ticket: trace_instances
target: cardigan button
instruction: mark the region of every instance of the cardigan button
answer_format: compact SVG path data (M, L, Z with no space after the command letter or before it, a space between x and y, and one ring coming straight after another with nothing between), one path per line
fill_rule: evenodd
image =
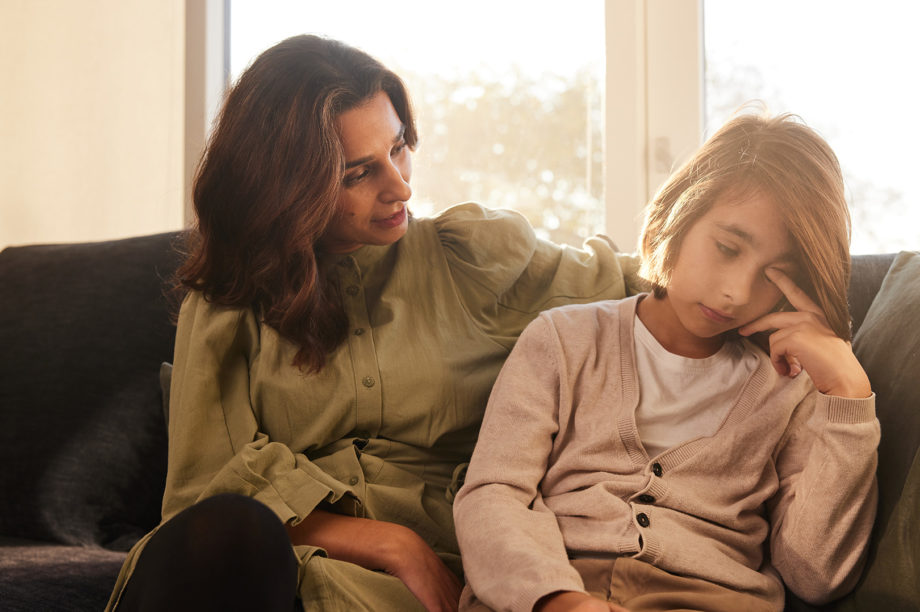
M638 501L644 504L653 504L656 500L654 496L646 494L643 494L638 497Z
M358 286L355 285L351 285L346 288L346 293L350 296L354 296L358 294L359 290Z
M657 477L662 477L663 473L663 469L660 463L655 462L652 466L652 470L653 474Z
M650 523L649 517L644 513L639 513L636 517L637 522L640 526L644 528L649 527Z
M351 485L355 485L359 482L359 478L355 476L354 476L349 479L349 484Z
M374 378L370 376L367 376L362 379L362 383L365 387L370 388L374 386L376 382Z
M354 333L355 336L360 336L364 334L365 333L365 329L363 328L356 328L353 333Z

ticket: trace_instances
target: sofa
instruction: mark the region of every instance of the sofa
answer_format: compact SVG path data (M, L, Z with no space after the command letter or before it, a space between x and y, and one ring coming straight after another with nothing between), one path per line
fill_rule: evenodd
M0 611L101 610L105 605L124 556L133 543L158 522L166 469L166 433L160 364L171 361L175 332L172 317L178 307L168 285L180 258L176 246L181 234L174 232L105 242L10 247L0 252L0 570ZM855 334L854 349L873 382L882 432L878 469L880 500L874 538L863 577L852 595L818 609L789 597L788 610L920 610L920 276L920 253L855 256L850 298Z

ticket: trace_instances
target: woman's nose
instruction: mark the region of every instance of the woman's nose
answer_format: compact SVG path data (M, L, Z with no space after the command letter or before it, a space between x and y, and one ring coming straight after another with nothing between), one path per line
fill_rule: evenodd
M381 196L384 201L389 202L404 202L410 199L412 191L409 181L411 173L409 163L407 160L404 164L393 162L388 164L385 179L385 185Z

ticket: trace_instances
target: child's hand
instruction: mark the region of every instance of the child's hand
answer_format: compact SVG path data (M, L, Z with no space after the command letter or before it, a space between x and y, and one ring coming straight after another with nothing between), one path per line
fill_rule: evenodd
M796 376L803 369L808 373L818 390L825 394L850 398L863 398L871 396L871 386L867 376L852 351L851 345L834 334L828 325L823 312L788 276L778 269L771 268L766 271L768 277L786 297L796 311L770 313L740 328L739 333L745 336L764 331L776 330L769 337L771 359L774 367L781 375Z

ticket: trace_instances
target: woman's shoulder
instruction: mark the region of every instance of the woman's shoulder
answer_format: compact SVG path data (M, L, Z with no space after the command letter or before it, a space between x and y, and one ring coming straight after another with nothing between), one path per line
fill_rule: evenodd
M433 248L439 251L451 274L452 279L467 291L477 292L477 287L493 298L507 290L523 273L532 261L538 246L538 240L528 221L516 211L490 209L474 203L466 203L453 206L432 217L425 217L414 220L415 227L407 236L411 242L426 251Z
M245 307L224 305L216 302L199 290L190 290L183 299L179 312L177 333L181 335L192 333L196 335L205 334L210 336L219 335L235 335L240 328L245 327L255 331L258 325L253 308Z
M476 203L469 202L453 206L426 220L434 229L443 247L465 260L471 260L492 258L498 255L508 256L519 255L528 257L533 252L537 239L531 225L523 215L516 211L505 209L491 209Z

